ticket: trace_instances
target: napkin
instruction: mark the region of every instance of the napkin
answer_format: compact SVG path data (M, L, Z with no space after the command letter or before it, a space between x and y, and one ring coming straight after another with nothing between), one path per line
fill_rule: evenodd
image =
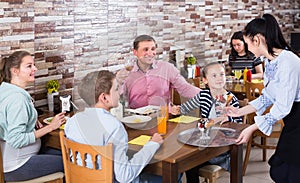
M200 119L200 118L190 116L186 116L182 115L183 116L180 116L176 118L171 119L169 120L170 122L185 123L190 123Z
M145 135L140 135L140 136L128 142L129 144L140 145L142 146L146 144L151 138L151 136Z
M255 83L262 83L264 81L260 79L254 79L250 82Z

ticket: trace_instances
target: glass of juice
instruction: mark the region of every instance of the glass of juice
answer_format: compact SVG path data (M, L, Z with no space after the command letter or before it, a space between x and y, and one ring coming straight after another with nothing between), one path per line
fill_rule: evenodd
M167 128L168 112L168 105L162 105L161 104L160 109L157 113L157 129L159 134L164 135L167 133Z

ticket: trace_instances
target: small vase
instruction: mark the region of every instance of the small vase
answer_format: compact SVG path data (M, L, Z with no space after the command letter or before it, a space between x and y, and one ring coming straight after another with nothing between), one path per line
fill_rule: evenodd
M55 92L50 94L49 93L47 94L48 102L48 108L50 112L53 112L54 110L54 96L59 95L59 92Z

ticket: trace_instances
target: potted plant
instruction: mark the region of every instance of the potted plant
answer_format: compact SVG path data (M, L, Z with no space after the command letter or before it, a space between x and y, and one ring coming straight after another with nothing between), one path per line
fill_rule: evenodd
M186 58L187 67L188 73L188 78L195 78L196 62L197 64L196 58L192 55L194 54L191 54L187 57Z
M60 85L58 81L59 80L51 80L47 82L46 86L47 90L48 106L50 112L52 112L54 109L54 97L55 95L59 95L59 92L58 91L60 87Z
M192 53L190 56L186 58L186 61L188 65L195 65L196 63L196 59L193 55Z

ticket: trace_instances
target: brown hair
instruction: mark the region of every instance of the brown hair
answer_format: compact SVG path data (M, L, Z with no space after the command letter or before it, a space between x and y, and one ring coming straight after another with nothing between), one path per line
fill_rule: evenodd
M22 59L26 56L30 56L30 53L26 51L15 51L15 52L10 55L10 56L2 58L0 62L0 84L4 81L10 83L12 78L11 72L11 68L20 68L21 62L22 64Z
M115 74L107 70L102 70L100 71L95 71L88 74L81 80L78 91L81 98L90 106L94 106L98 100L99 95L102 93L109 94L113 84L112 80L116 77Z
M152 37L148 35L141 35L137 37L136 37L133 43L133 49L136 50L138 49L139 45L140 42L147 41L153 41L155 44L157 48L156 42L153 37Z

